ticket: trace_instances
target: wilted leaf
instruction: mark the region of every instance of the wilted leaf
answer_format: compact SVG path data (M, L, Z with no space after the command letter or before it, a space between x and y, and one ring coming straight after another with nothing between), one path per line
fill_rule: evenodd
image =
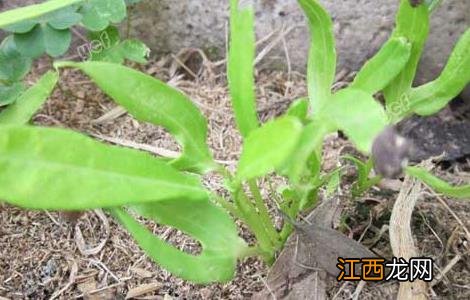
M0 127L0 194L0 198L12 204L31 209L78 210L118 206L139 202L154 202L166 199L184 199L188 201L207 198L207 193L197 178L179 172L167 164L144 152L103 144L76 132L63 129L5 125Z
M56 67L75 67L80 69L84 72L107 94L137 119L165 127L183 147L183 154L171 163L175 168L205 172L216 167L206 143L207 133L207 127L206 120L195 105L190 101L188 97L179 91L150 76L132 69L116 64L100 62L86 62L82 63L63 62L56 63Z

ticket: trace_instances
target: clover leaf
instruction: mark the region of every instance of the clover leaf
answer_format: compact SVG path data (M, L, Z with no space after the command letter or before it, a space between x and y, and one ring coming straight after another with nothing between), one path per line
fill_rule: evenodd
M0 81L10 83L21 80L29 71L31 67L31 59L27 57L22 56L18 51L13 40L13 36L9 36L3 40L0 46Z
M110 26L101 32L94 32L90 33L91 46L90 53L90 60L95 61L102 61L122 64L125 59L144 64L147 63L147 58L149 54L150 50L145 44L140 41L132 39L121 41L118 29L114 26Z
M10 104L16 101L16 100L21 94L23 92L25 88L22 82L16 82L9 84L1 83L0 81L0 107L3 106Z
M44 15L36 19L24 21L4 28L6 30L14 33L13 38L19 52L25 56L33 58L41 56L44 52L53 57L64 54L68 50L71 40L71 35L69 28L81 21L81 15L76 12L77 6L70 6Z
M80 12L83 16L82 23L87 29L94 31L99 31L103 30L108 27L109 23L117 23L122 21L126 16L126 4L124 0L91 0L85 4L81 7Z

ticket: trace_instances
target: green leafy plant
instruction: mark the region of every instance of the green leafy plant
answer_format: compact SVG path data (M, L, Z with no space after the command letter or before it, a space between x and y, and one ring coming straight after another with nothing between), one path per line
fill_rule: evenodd
M93 1L63 0L53 0L39 4L11 10L0 14L0 27L11 34L4 39L0 47L0 106L11 104L19 97L24 90L23 79L30 69L32 60L44 54L55 57L65 54L69 49L72 39L71 27L78 25L82 26L91 31L90 35L91 45L80 46L77 50L87 49L83 59L103 60L122 63L127 59L141 63L145 63L149 50L143 43L137 40L128 40L120 41L118 30L110 24L121 22L126 16L126 2L122 0ZM103 45L101 40L96 37L104 33L109 34L109 45ZM140 1L128 1L129 6Z
M335 92L331 90L336 69L336 55L331 17L316 0L298 0L310 25L311 37L307 77L309 96L295 101L285 114L262 124L257 117L253 64L255 51L254 14L251 2L231 0L231 31L228 64L228 81L235 118L243 139L243 148L236 172L232 173L214 160L207 144L207 122L202 114L185 94L150 76L118 64L99 61L75 62L55 62L55 68L76 68L85 73L110 97L137 119L166 128L183 148L177 159L157 158L140 151L107 145L75 132L63 129L45 128L12 124L0 126L0 198L12 204L31 209L74 210L105 208L131 233L139 245L159 264L180 277L198 283L230 280L235 272L237 260L249 256L260 256L270 264L293 229L289 221L280 228L275 226L258 184L262 177L269 182L273 172L286 178L288 183L274 195L280 210L292 219L315 205L321 188L325 186L328 193L334 193L341 180L342 169L325 174L321 169L323 142L327 134L341 130L364 155L369 155L375 137L388 126L411 114L436 112L468 82L469 45L467 31L456 46L443 73L435 82L417 88L411 86L427 33L430 8L426 5L411 6L408 0L401 0L395 31L381 49L363 66L350 86ZM178 229L201 243L202 251L196 255L183 252L154 235L138 221L143 218ZM419 178L440 192L461 198L468 197L468 186L454 187L416 167L407 169L408 174ZM349 157L359 168L359 179L355 192L358 196L377 181L369 176L372 165ZM224 177L227 197L209 190L202 184L202 176L213 171ZM255 236L257 242L250 246L238 236L235 224L237 219L243 222ZM23 114L23 110L15 111L5 112L4 119ZM385 95L385 107L373 97L380 92ZM429 102L433 108L424 111L424 102ZM454 78L455 71L467 79ZM399 105L404 98L408 106Z

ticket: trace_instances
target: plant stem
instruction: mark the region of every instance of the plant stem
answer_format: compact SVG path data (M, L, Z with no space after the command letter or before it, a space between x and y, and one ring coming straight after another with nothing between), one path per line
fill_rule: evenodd
M259 222L259 216L256 212L256 209L248 198L242 190L238 190L234 196L237 205L241 213L246 224L254 234L262 252L263 258L269 264L273 262L275 249L268 234L267 233L265 228L261 222Z
M258 212L261 218L261 220L266 230L266 231L274 245L277 246L279 245L279 235L275 228L271 219L267 208L263 200L259 189L255 180L248 181L248 185L255 201L255 205Z
M224 198L218 195L213 195L215 201L219 204L231 214L235 217L239 219L243 219L241 214L238 208L234 205L228 201Z
M242 250L238 257L241 259L248 258L246 257L263 256L264 254L264 252L257 246L247 247Z

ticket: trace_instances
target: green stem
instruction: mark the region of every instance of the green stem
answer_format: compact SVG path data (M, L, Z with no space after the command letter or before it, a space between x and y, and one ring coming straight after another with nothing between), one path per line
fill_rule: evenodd
M235 194L235 200L238 207L241 213L246 224L254 234L261 250L263 254L263 259L269 264L273 262L275 249L268 234L267 233L265 228L261 222L259 222L259 216L256 212L256 209L251 202L247 197L242 190L238 190Z
M257 246L253 246L255 247L247 247L243 249L240 253L238 257L241 259L248 258L246 257L262 256L266 254Z
M292 224L288 221L286 220L282 229L280 233L280 239L283 246L292 232L294 228Z
M271 219L267 208L263 200L259 189L255 180L248 181L248 185L255 201L255 205L258 212L261 218L261 222L262 222L272 242L275 246L279 246L279 235L275 228Z
M242 219L242 216L238 208L230 202L228 201L224 198L218 195L213 195L214 200L219 204L231 214L235 217L239 219Z

